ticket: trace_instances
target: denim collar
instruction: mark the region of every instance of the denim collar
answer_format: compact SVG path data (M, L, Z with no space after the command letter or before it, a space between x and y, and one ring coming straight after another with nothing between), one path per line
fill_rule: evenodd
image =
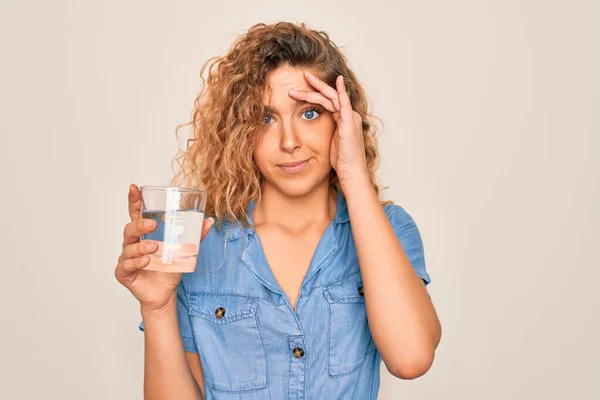
M251 200L245 209L248 216L249 227L244 227L240 224L234 222L226 221L223 223L223 227L226 233L226 240L228 241L238 239L243 235L253 235L255 231L253 221L253 216L252 214L256 205L254 200ZM338 224L349 222L349 216L345 198L342 192L338 190L337 194L336 213L333 223Z

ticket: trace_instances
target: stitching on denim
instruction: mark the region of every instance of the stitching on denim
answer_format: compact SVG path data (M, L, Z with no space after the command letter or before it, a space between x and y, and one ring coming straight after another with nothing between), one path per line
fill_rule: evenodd
M279 307L285 304L285 301L277 302L269 298L269 296L248 289L248 288L236 286L237 287L231 287L212 289L203 289L193 290L188 292L188 303L190 302L189 300L196 295L198 296L207 295L218 295L229 296L246 297L253 298L273 305ZM283 297L278 293L276 294L281 297ZM239 289L239 293L237 292Z
M342 278L337 280L333 284L329 284L323 287L326 294L326 299L328 303L342 303L346 304L351 303L365 303L364 296L358 295L343 297L332 292L331 289L343 286L345 282L349 277L358 273L360 274L360 269L356 270L347 274Z
M329 287L338 286L342 285L342 281L346 280L349 277L357 273L360 273L360 269L359 264L355 264L350 271L337 280L329 283L323 286Z
M261 342L263 350L263 355L264 355L263 359L265 364L265 382L263 388L268 387L270 375L268 357L264 340L262 333L259 317L259 312L255 312L255 317L257 328Z
M360 269L357 263L356 265L351 268L349 272L348 272L340 278L335 281L326 283L326 284L321 283L313 286L309 292L300 296L299 298L303 298L308 297L316 290L323 288L327 288L340 285L340 282L344 280L350 276L356 273L360 273Z
M226 288L206 289L202 289L187 291L190 296L214 295L221 296L234 296L258 299L259 297L255 292L249 291L245 287L237 286L231 286Z
M327 362L328 366L328 373L331 377L332 375L332 367L331 363L332 357L331 333L332 319L331 304L327 303L328 310L327 335L327 341L328 345L329 355Z
M291 388L290 386L290 382L292 374L292 364L293 362L292 353L289 353L289 350L290 338L293 337L288 335L286 339L287 339L288 349L287 347L288 353L288 367L289 365L288 372L288 376L286 380L286 392L288 396L288 398L291 398L290 393Z
M205 319L219 325L251 317L256 313L256 303L258 299L256 298L238 295L226 295L232 297L237 297L246 299L246 302L241 306L242 310L225 316L222 318L216 318L212 309L208 312L206 307L196 306L194 302L188 302L195 305L190 305L188 308L190 315Z

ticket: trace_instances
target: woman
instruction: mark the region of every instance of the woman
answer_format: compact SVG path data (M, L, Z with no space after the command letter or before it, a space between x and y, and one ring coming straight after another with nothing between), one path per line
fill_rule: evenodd
M303 24L259 24L237 39L227 54L204 64L203 73L212 61L193 114L194 141L180 158L181 172L173 179L175 185L204 188L208 196L202 246L196 272L184 275L144 271L153 248L146 248L138 239L155 228L150 221L139 219L140 190L132 184L129 195L130 222L125 229L123 252L115 271L117 279L140 301L145 335L145 395L147 399L196 399L201 395L208 399L376 399L379 386L380 361L396 378L413 379L429 370L441 335L440 325L426 288L431 279L426 271L421 237L414 220L402 207L380 201L375 175L378 153L374 128L367 110L367 98L344 57L324 32L311 31Z

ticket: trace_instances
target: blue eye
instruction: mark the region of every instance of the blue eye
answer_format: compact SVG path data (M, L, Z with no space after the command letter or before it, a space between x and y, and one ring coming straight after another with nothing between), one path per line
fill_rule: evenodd
M320 114L317 110L313 108L314 109L309 109L304 111L303 114L303 116L308 117L305 119L309 120L313 120L317 118Z
M264 122L267 126L269 124L272 118L272 116L270 115L265 115L264 118Z

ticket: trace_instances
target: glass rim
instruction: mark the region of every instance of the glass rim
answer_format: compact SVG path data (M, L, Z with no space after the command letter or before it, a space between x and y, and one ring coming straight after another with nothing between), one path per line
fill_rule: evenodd
M187 188L172 186L148 185L139 186L140 192L143 190L162 191L176 191L188 193L205 194L205 191L201 189Z

